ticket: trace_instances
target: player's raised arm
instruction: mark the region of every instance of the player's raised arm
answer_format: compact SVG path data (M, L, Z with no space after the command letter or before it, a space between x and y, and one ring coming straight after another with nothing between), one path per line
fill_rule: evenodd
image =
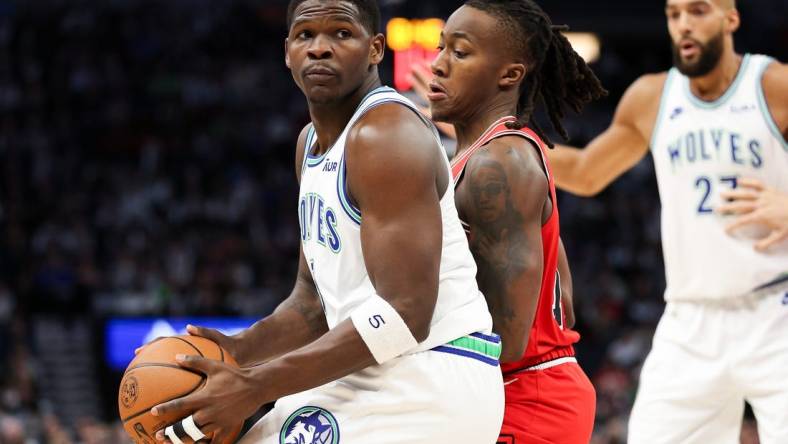
M630 86L620 101L610 127L590 142L584 150L561 145L557 145L554 150L548 150L548 155L558 187L577 195L588 196L597 194L613 181L640 161L649 149L650 137L657 116L659 99L666 77L666 73L643 76Z
M465 220L469 223L471 233L470 246L478 267L477 281L488 302L494 324L494 331L501 335L503 346L501 362L520 360L527 345L540 294L543 268L543 254L541 232L546 204L550 204L548 184L537 149L522 137L503 137L490 143L488 148L480 151L468 162L465 173L471 201L463 206Z

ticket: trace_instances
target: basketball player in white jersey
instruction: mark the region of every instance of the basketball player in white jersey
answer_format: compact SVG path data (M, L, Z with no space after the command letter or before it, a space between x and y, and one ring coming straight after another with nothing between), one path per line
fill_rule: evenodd
M207 375L207 384L194 394L153 408L159 414L176 412L187 419L158 433L158 438L178 444L187 435L193 438L218 432L212 442L223 443L226 431L254 413L261 405L278 399L275 408L261 419L240 442L245 443L286 444L369 443L381 444L446 443L491 444L496 441L503 417L503 385L499 366L500 340L491 333L492 319L475 280L476 268L456 212L449 164L433 125L403 96L380 84L377 67L383 56L385 38L378 33L379 13L375 0L290 0L285 58L295 81L307 98L312 121L300 134L296 154L296 171L300 181L299 204L301 251L297 282L289 298L271 315L232 339L207 329L189 329L226 345L242 366L240 371L216 362L188 356L181 365Z
M747 184L755 183L774 191L776 196L788 194L788 67L765 56L735 53L733 39L740 20L733 0L667 0L665 10L674 53L675 67L668 72L645 75L636 81L623 96L610 127L582 150L559 146L549 157L559 186L579 195L594 195L652 151L662 204L662 235L667 284L665 295L667 306L654 337L652 350L644 365L629 428L629 443L738 443L745 399L753 406L762 444L788 443L788 301L785 296L788 279L788 242L773 235L777 225L758 225L725 231L735 220L725 213L752 211L758 192ZM771 238L767 248L755 249L758 239ZM738 199L727 207L723 197Z

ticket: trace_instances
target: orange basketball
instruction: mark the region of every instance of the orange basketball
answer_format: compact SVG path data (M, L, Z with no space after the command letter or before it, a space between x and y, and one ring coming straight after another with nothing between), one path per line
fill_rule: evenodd
M237 367L235 360L223 349L214 342L205 338L186 335L158 338L145 346L128 366L121 381L118 397L118 406L121 420L126 431L136 444L156 444L154 432L183 418L162 416L155 417L150 414L150 409L158 404L185 396L201 388L205 382L205 376L180 367L175 360L176 354L193 355L218 360ZM240 432L243 424L239 424L229 440L219 444L231 444ZM188 444L194 441L182 440Z

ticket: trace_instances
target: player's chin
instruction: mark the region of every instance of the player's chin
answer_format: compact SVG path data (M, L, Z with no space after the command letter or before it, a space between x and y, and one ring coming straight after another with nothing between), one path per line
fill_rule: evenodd
M317 85L306 90L305 94L309 102L316 104L329 104L335 102L339 97L339 95L335 88L331 88L326 86L321 85Z
M439 122L451 124L455 121L452 116L454 115L453 110L437 105L433 103L430 108L431 115L434 122Z

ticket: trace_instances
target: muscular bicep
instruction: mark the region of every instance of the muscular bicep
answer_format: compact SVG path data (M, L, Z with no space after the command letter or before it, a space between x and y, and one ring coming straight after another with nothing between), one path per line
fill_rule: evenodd
M476 154L468 164L463 182L463 212L471 227L470 247L477 264L477 281L487 300L494 322L494 330L503 337L502 361L518 360L524 352L537 307L543 269L543 255L541 233L542 221L548 194L548 183L534 148L521 139L522 146L510 146L500 143Z
M438 190L436 184L440 158L440 152L436 141L427 128L412 112L398 105L392 105L387 109L375 110L366 118L364 129L354 138L347 162L349 188L361 211L361 240L365 266L376 291L397 310L418 341L426 338L437 297L442 241L442 220ZM391 124L393 117L398 117L396 125Z

